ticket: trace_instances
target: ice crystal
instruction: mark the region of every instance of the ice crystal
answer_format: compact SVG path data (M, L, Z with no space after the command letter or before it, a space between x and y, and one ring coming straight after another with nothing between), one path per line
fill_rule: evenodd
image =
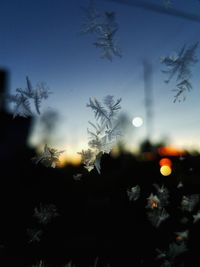
M160 205L163 207L167 206L169 203L168 198L169 200L169 192L167 188L163 185L160 187L158 186L160 185L154 184L154 188L155 187L157 191L157 195L160 202Z
M161 259L166 258L167 254L166 255L166 251L163 251L157 248L156 251L158 255L156 256L156 260L160 260Z
M115 101L113 96L108 95L103 99L103 104L95 98L93 99L89 98L89 104L86 105L93 110L95 115L96 123L88 122L93 129L88 129L89 139L90 139L88 143L89 149L87 150L83 150L77 153L81 155L82 164L83 163L85 168L90 171L95 167L100 174L100 166L101 158L104 153L109 153L121 134L120 124L117 116L119 111L121 108L120 104L121 98Z
M134 186L136 187L132 187L132 188L127 190L127 194L130 201L135 201L139 198L140 194L140 186L138 185Z
M36 229L27 229L27 233L29 237L29 243L38 242L40 242L42 234L43 234L42 230Z
M38 264L34 265L31 266L33 267L44 267L44 265L42 261L41 260Z
M181 242L186 241L188 239L189 231L190 230L184 230L186 231L179 232L175 232L176 237L176 241Z
M113 56L117 56L121 57L121 52L119 47L116 42L115 37L115 35L118 30L118 25L115 20L116 16L114 12L105 12L104 14L100 14L96 9L95 6L94 1L90 1L89 7L87 8L83 8L85 15L85 23L83 24L83 28L82 32L85 33L92 33L96 35L96 40L94 43L94 45L102 50L102 58L105 58L111 61L112 61Z
M182 242L179 244L173 242L173 243L170 244L167 253L168 258L172 261L178 256L184 253L188 250L184 242Z
M87 8L83 7L82 8L83 11L85 15L85 21L82 26L82 33L97 33L98 31L98 29L101 25L100 20L102 16L97 10L95 6L95 1L93 0L91 0Z
M82 174L80 173L75 174L73 175L73 179L76 181L80 181L82 177Z
M72 261L68 262L65 266L64 264L64 267L74 267L74 264L73 266Z
M44 151L42 154L37 157L33 158L33 162L34 160L37 165L40 162L47 167L51 167L55 168L59 163L59 156L65 151L59 151L56 149L48 147L47 144L45 144Z
M160 209L156 209L150 210L147 212L147 216L149 220L154 227L158 228L162 222L166 220L169 216L169 214L167 212L164 208Z
M200 219L200 211L198 211L197 214L193 215L193 223L195 223L199 221Z
M35 208L34 211L33 217L35 217L38 221L41 224L45 225L49 223L54 218L58 216L57 209L56 211L56 206L52 204L46 205L40 204L40 206Z
M157 249L156 250L156 251L158 254L156 258L156 260L160 260L161 261L160 266L165 267L170 267L174 266L174 264L176 257L186 252L187 250L185 243L183 242L179 244L178 244L174 242L169 245L168 250L164 251Z
M180 181L177 186L178 189L183 188L183 183Z
M152 192L148 198L147 197L148 202L146 206L146 208L151 209L155 209L159 207L160 205L160 201L158 197L156 196L158 195L153 195Z
M30 107L30 103L27 97L20 93L15 94L17 95L11 95L7 96L7 100L11 103L15 103L15 106L13 112L13 118L15 118L17 116L25 117L25 118L33 115L33 114Z
M80 152L77 153L81 155L81 160L84 165L84 166L89 172L94 168L94 164L96 159L96 155L95 152L94 152L90 149L86 150L83 150Z
M25 89L17 88L16 90L16 94L14 95L8 95L7 97L8 101L15 104L14 108L13 117L20 116L24 117L33 116L33 112L31 110L31 100L33 101L35 109L38 115L39 113L40 115L40 108L41 102L43 99L47 99L50 93L48 89L45 85L44 83L41 83L36 86L36 88L33 88L30 80L27 75L26 80L27 85Z
M168 68L167 70L163 70L163 73L168 74L168 79L164 82L168 83L170 82L172 78L176 75L176 83L177 81L176 87L173 91L177 92L176 93L174 97L174 102L179 101L181 101L181 97L184 101L186 92L191 90L192 86L190 80L191 76L192 76L190 67L195 64L198 61L195 54L198 46L198 42L186 49L186 46L184 45L177 55L162 57L161 59L161 63L165 64Z
M181 206L182 210L185 211L192 212L194 208L197 204L198 203L200 198L199 194L193 194L189 196L184 196L182 197Z

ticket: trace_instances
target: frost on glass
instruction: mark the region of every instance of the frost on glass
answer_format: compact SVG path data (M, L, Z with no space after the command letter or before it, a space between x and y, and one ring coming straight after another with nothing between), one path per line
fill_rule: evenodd
M32 267L45 267L44 263L41 261L35 265L30 266Z
M103 265L99 264L99 257L96 257L94 261L94 263L89 267L96 267L101 266ZM110 266L108 263L106 266L104 264L103 266L107 267L111 267Z
M154 195L152 192L150 195L147 199L147 203L146 207L147 211L147 217L148 219L154 227L158 228L162 222L166 220L170 216L164 207L168 204L168 192L165 187L162 186L160 189L160 187L156 185L157 189L159 194L161 195L161 199L157 196L159 195ZM161 192L159 193L159 189ZM165 193L167 192L167 194Z
M60 163L59 158L60 156L64 151L65 150L59 151L56 149L48 147L45 143L44 150L39 156L35 157L32 159L36 164L41 163L45 166L55 168Z
M196 223L200 221L200 210L195 214L193 216L193 223Z
M54 204L50 204L46 205L40 203L39 207L35 207L33 217L36 218L39 223L45 225L51 222L53 218L57 217L59 214L57 212L56 206Z
M29 229L27 229L27 233L28 237L29 238L28 243L39 242L41 241L41 237L43 233L43 231L39 229L33 228Z
M175 233L176 237L176 241L180 243L184 241L187 241L189 234L189 230L184 230L186 231L176 232Z
M115 101L113 96L107 95L103 100L103 104L95 98L93 99L90 98L87 107L90 107L93 111L96 119L96 123L89 122L91 128L88 129L89 139L88 145L89 149L77 153L81 155L82 164L83 163L85 168L90 172L95 167L99 174L101 168L100 166L101 158L104 153L109 153L118 140L121 135L121 129L119 120L118 113L121 108L120 104L121 98Z
M83 175L80 173L75 174L73 175L73 179L76 181L81 181L81 179Z
M138 185L134 186L136 187L132 187L132 188L127 190L127 194L130 201L136 201L140 196L140 186Z
M95 35L96 39L94 43L95 47L101 49L102 53L101 52L101 57L109 60L112 61L114 55L115 56L122 57L121 50L119 47L115 38L116 33L118 30L118 25L116 22L116 17L115 12L106 12L102 14L97 11L95 6L94 1L90 1L89 7L87 8L83 8L83 10L85 14L85 21L82 26L82 33L91 33Z
M156 260L159 260L160 262L160 266L165 267L170 267L175 266L175 259L180 255L184 253L188 250L184 242L178 244L174 242L172 243L171 243L166 251L160 250L161 249L156 249L157 255Z
M183 196L182 198L181 205L181 209L184 211L192 212L195 207L199 202L200 198L200 195L198 194L194 194L187 196Z
M157 191L157 195L160 202L160 205L163 207L167 206L169 203L169 191L163 184L160 188L159 185L155 184L154 183L154 187L155 187Z
M62 267L75 267L75 265L71 263L73 262L71 261L69 262Z
M146 208L149 209L154 209L160 207L160 201L158 197L152 193L151 193L149 197L147 199L147 203Z
M192 74L191 67L198 61L196 55L196 51L198 46L198 42L187 48L186 48L185 44L180 51L176 54L175 55L167 56L161 58L161 63L165 65L168 69L161 71L169 77L164 82L169 83L175 75L176 84L176 88L173 90L175 93L174 98L174 102L178 101L185 100L186 96L186 92L191 90L192 88L191 79L190 81Z
M147 216L149 220L154 227L158 228L162 222L169 218L170 215L168 213L164 208L160 209L154 209L147 212Z
M16 89L16 94L14 95L9 95L6 97L7 99L10 103L14 103L14 106L13 117L19 116L24 117L33 116L33 112L31 108L31 102L34 107L37 114L40 114L40 111L41 103L43 99L47 99L50 93L50 92L44 83L37 84L35 88L33 88L33 87L30 80L28 76L26 78L26 85L25 89L19 88Z

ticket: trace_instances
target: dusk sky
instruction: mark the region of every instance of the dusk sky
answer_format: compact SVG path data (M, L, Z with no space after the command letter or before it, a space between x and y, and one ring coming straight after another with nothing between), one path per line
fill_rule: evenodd
M146 129L144 97L143 63L144 59L152 64L153 113L151 137L152 141L167 140L169 144L188 149L200 149L200 119L199 62L191 67L192 73L191 81L193 89L188 93L184 102L173 103L174 89L174 83L164 84L166 76L160 71L167 68L160 62L160 57L170 55L179 51L184 45L189 46L199 41L200 35L200 21L190 20L185 17L177 17L166 14L172 10L176 10L200 16L200 0L171 0L171 6L166 8L164 0L150 0L146 1L161 7L166 13L153 12L152 10L137 7L133 4L139 1L129 0L115 0L95 0L96 9L101 13L114 11L119 28L115 36L122 52L122 58L114 56L112 61L101 57L101 50L93 45L96 40L94 34L81 34L82 26L84 22L84 13L81 7L88 7L89 0L1 0L0 11L0 67L8 69L10 73L10 82L9 87L10 93L14 94L17 87L26 87L26 76L30 76L33 86L39 82L46 82L52 94L42 103L41 112L55 110L60 117L54 131L52 145L56 148L67 150L67 155L75 155L79 151L87 148L88 136L87 131L88 121L95 121L93 112L86 105L91 97L95 97L100 100L107 95L113 95L116 99L122 97L121 107L130 119L129 134L125 133L127 146L136 148L146 136ZM135 128L132 124L132 119L136 116L141 116L144 120L143 127ZM33 144L37 144L39 139L37 127L29 140ZM196 53L198 60L200 57L200 45Z

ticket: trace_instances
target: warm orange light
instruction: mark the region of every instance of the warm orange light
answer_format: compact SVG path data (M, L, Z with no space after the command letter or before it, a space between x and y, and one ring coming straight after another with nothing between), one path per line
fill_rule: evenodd
M72 165L74 165L75 166L80 164L81 160L80 161L80 156L76 155L71 155L67 156L64 154L60 156L59 159L59 163L56 165L60 168L62 168L69 164Z
M169 146L167 147L162 147L158 148L158 153L162 156L180 156L178 157L185 155L185 151L180 149L178 149L174 147L169 147Z
M183 241L183 237L179 236L177 236L176 239L176 241Z
M158 203L156 201L152 201L151 206L152 209L157 208L158 208Z
M163 176L169 176L172 172L172 170L170 166L164 165L162 167L161 165L160 172Z
M172 161L168 158L162 158L159 162L160 166L167 166L171 167L172 165Z

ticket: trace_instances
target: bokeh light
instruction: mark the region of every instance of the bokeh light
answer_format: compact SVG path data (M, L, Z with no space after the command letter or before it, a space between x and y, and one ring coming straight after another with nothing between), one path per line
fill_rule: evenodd
M172 170L170 166L164 165L162 167L161 165L160 172L163 176L169 176L172 172Z
M172 167L172 161L168 158L162 158L159 162L159 163L161 167L163 166L167 166Z
M132 121L133 126L139 128L137 127L141 127L143 124L143 119L140 117L134 117Z

